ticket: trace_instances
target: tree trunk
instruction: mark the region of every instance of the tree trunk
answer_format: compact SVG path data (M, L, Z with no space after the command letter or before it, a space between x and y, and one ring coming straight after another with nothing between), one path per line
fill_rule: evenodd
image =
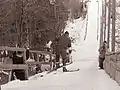
M115 49L115 29L116 31L115 27L116 23L115 25L116 17L116 0L112 0L112 50L114 53Z
M110 42L110 30L111 18L111 0L109 0L108 5L108 30L107 35L108 33L107 37L107 41L108 45L107 47L109 48Z

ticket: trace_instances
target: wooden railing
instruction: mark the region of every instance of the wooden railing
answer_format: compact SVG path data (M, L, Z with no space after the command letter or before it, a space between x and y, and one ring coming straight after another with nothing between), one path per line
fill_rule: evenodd
M25 70L25 76L27 80L29 76L28 70L30 66L44 64L49 64L50 65L50 69L48 70L52 70L52 57L55 57L55 55L49 52L44 51L30 50L30 53L36 53L37 55L37 61L30 62L26 60L26 49L22 48L10 47L0 47L0 50L15 51L22 51L24 54L23 58L24 56L24 60L25 64L19 64L5 63L1 63L0 66L0 70L2 71L6 70L10 72L9 74L9 78L8 82L11 81L11 71L14 69L21 69ZM45 55L49 55L50 57L50 58L49 62L41 61L40 63L39 58L39 54Z

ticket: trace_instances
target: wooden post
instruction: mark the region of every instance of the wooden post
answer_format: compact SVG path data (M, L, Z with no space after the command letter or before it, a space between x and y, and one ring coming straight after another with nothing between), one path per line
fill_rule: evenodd
M53 66L52 59L52 55L50 54L49 53L50 57L50 70L54 69L51 67Z
M100 16L99 11L99 1L98 0L96 1L98 4L98 10L97 23L97 41L99 37L98 32L99 34L99 14Z
M39 62L39 53L37 53L37 62Z
M101 19L101 23L100 36L100 47L102 45L103 41L103 14L104 10L103 5L103 0L102 1L102 14Z
M20 46L21 48L23 43L22 42L23 30L23 16L24 12L23 5L23 1L21 1L22 6L21 9L20 22L20 30L19 35L20 39L19 43L20 41Z
M111 18L111 0L109 0L108 5L108 30L107 35L108 33L107 38L107 44L108 42L107 46L109 49L110 41L110 30Z
M115 25L116 17L116 0L112 0L112 46L111 44L113 53L115 50L115 29L116 31L115 27L116 23Z
M26 55L26 49L24 52L24 60L25 64L27 64ZM28 69L26 69L25 72L25 78L28 79Z
M56 11L56 4L54 4L54 10L55 18L57 18Z
M105 0L104 11L104 41L106 41L106 0Z

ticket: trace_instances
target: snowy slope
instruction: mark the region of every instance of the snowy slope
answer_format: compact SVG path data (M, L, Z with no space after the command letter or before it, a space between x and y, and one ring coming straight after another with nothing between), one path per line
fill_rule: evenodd
M72 37L73 33L72 32L76 33L74 31L79 32L80 36L80 38L77 43L77 44L73 45L73 48L77 50L73 54L73 59L75 60L73 64L67 67L68 69L75 68L80 68L80 71L78 72L71 72L63 73L61 68L57 71L53 72L49 74L43 73L45 77L41 77L40 78L41 74L34 76L27 81L20 81L18 80L14 81L2 86L2 90L120 90L120 86L114 81L102 70L98 70L97 66L98 66L97 56L98 42L96 38L97 26L97 3L94 1L96 0L92 0L92 1L89 6L89 15L88 30L88 34L86 39L84 42L84 30L80 29L81 26L79 25L83 22L80 21L80 19L76 20L74 24L69 23L69 24L66 28L66 30L71 30L70 36L71 35ZM75 29L70 29L72 27Z
M97 63L95 59L92 60L94 61L81 62L77 62L67 68L80 68L80 72L73 72L63 73L61 69L57 71L57 74L54 74L55 72L52 73L43 77L39 77L33 80L30 80L25 82L21 82L17 81L13 83L9 83L6 87L5 85L2 90L41 90L39 89L44 90L120 90L120 88L115 81L111 80L107 74L104 71L100 70L97 69Z
M75 34L72 32L76 32L77 34L81 34L80 35L79 39L80 38L77 42L77 46L76 43L74 46L73 44L73 49L74 47L77 51L73 56L75 57L72 57L76 60L84 59L86 58L93 57L97 57L98 53L97 51L98 49L99 41L97 41L97 22L98 24L97 19L98 14L97 12L98 8L97 4L98 5L95 0L92 2L91 1L89 5L88 16L88 24L87 28L88 28L87 32L87 36L85 42L84 39L86 25L86 21L81 21L81 19L76 20L74 24L68 26L71 27L75 27L71 30L70 28L71 32L71 36L73 36L73 34L76 36L76 34ZM68 28L67 30L69 30Z

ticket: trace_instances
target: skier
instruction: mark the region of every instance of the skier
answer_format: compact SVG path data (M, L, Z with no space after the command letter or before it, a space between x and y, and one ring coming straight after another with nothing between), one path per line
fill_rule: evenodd
M58 66L59 64L58 65L59 60L61 54L63 65L63 72L67 72L68 70L66 68L66 62L68 57L67 56L67 49L71 47L71 41L69 37L69 33L67 30L63 35L59 37L57 49L57 50L56 54L57 52L56 56L57 55L56 59L57 58L56 60L58 61L56 62Z
M103 63L105 59L106 49L106 45L105 41L101 47L100 46L99 53L99 65L100 69L105 69L103 67Z

